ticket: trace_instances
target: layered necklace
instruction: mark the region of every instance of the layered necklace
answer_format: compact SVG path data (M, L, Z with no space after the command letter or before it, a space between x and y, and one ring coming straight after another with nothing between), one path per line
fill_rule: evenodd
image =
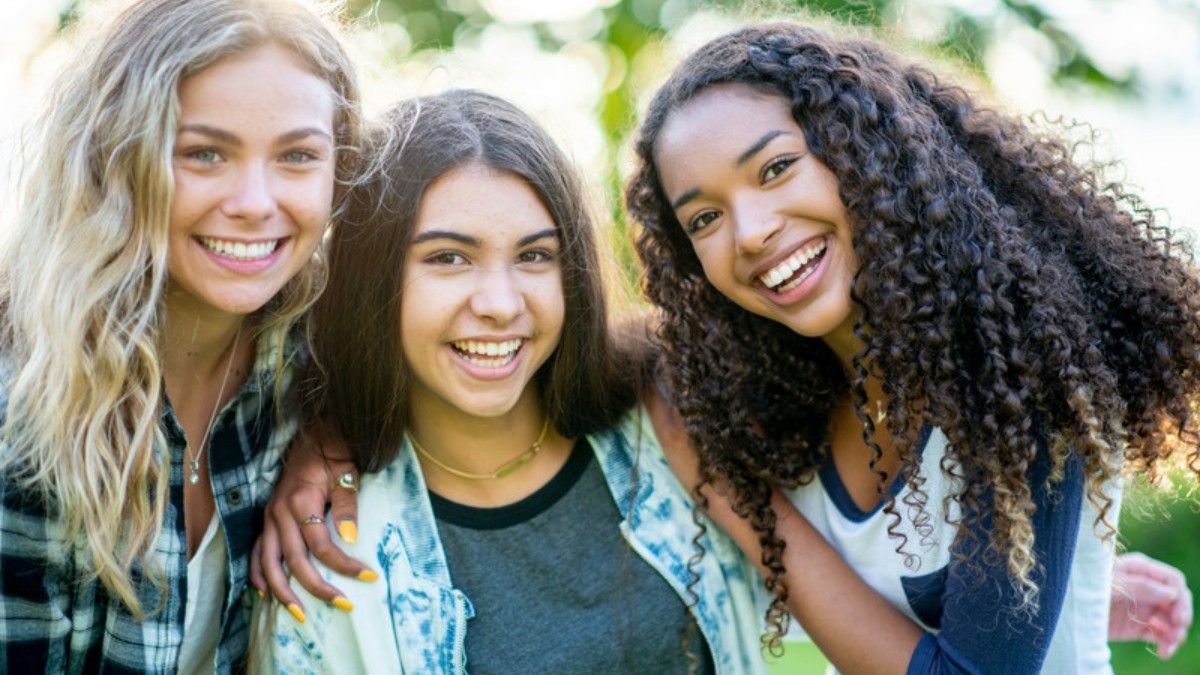
M218 392L207 424L199 445L194 447L194 452L187 452L187 480L190 485L197 485L200 479L200 465L205 449L208 445L215 421L232 368L236 355L242 326L239 325L231 348Z
M550 423L548 415L544 421L537 439L523 452L491 472L483 473L470 472L449 466L436 458L418 442L412 434L408 434L410 441L419 454L443 470L455 476L469 480L479 481L501 478L512 473L528 463L539 453L548 431Z

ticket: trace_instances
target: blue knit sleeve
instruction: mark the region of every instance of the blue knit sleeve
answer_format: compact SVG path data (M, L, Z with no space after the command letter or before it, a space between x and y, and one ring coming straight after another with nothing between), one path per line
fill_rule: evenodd
M909 675L1003 673L1007 675L1038 674L1049 649L1067 590L1080 523L1084 484L1082 467L1078 458L1068 460L1063 481L1047 487L1050 461L1044 445L1028 474L1036 508L1032 518L1037 566L1031 575L1039 589L1037 608L1021 607L1018 593L1007 572L1005 557L987 549L990 515L980 518L970 534L955 544L945 586L940 634L927 634L917 645L908 668ZM985 515L991 503L983 503Z

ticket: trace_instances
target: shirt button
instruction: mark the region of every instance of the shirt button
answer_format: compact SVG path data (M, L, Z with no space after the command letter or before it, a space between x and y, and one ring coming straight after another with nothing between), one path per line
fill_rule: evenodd
M241 490L235 488L229 491L228 495L228 499L231 505L237 506L241 504L243 498Z

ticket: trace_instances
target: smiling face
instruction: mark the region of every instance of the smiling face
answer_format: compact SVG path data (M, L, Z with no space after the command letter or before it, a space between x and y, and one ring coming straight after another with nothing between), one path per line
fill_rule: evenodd
M424 193L405 265L400 320L401 347L412 378L410 406L417 418L438 408L476 417L496 417L510 412L534 383L534 376L558 346L563 326L564 310L558 227L532 188L519 177L474 163L454 168L434 181Z
M710 282L723 294L748 311L779 322L806 337L823 338L843 331L852 321L856 311L849 292L858 264L852 246L852 233L834 174L808 150L803 131L790 114L788 100L738 84L725 84L706 89L668 116L656 143L655 162L665 194L687 234Z
M171 209L168 250L170 282L169 303L178 310L244 315L262 308L311 258L329 219L334 185L335 156L333 138L334 101L330 86L285 49L273 44L223 58L179 84L179 126L173 154L174 194Z

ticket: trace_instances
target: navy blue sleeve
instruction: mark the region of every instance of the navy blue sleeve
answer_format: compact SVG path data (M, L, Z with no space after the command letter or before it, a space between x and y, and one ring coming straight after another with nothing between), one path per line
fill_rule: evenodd
M986 548L991 517L982 518L972 528L975 538L963 537L955 544L944 591L940 634L927 634L916 647L907 671L909 675L974 674L1004 673L1008 675L1039 674L1060 615L1068 585L1080 523L1084 485L1082 465L1076 457L1067 462L1064 479L1047 490L1046 479L1051 465L1044 444L1028 474L1036 508L1032 521L1035 537L1034 548L1037 564L1032 576L1040 588L1037 610L1021 609L1018 595L1009 579L1005 557Z

